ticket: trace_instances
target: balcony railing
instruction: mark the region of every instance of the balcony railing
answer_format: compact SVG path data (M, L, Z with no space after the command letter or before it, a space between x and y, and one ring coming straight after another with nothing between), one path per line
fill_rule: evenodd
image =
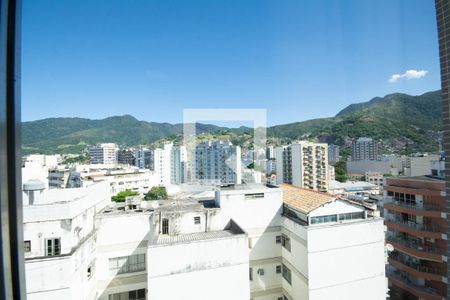
M408 258L401 254L397 252L394 252L388 257L402 264L419 272L426 273L434 275L443 276L439 270L439 269L422 265L418 263L416 263L412 261Z
M387 240L404 246L415 250L432 254L442 255L437 247L427 246L421 244L414 240L405 239L397 237L392 236L389 236L388 238L387 236Z
M392 201L386 203L392 203L398 206L410 209L417 210L436 211L444 211L444 208L437 206L439 205L427 204L423 204L419 205L418 203L408 203L391 197Z
M415 290L428 294L436 296L440 296L437 289L427 286L423 286L418 284L414 282L407 276L406 272L401 272L403 271L398 270L391 266L388 266L387 271L387 275L401 282Z
M434 232L444 232L440 228L433 226L415 223L410 221L405 221L397 217L394 217L390 215L386 215L385 218L387 221L403 226L414 229L419 231Z

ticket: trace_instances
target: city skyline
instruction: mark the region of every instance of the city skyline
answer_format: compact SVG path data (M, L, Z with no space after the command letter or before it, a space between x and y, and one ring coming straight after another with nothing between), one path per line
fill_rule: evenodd
M436 24L433 1L391 1L372 3L345 2L309 3L287 2L280 6L277 2L213 3L198 1L191 3L144 2L135 1L124 7L115 2L89 4L85 2L29 2L23 4L22 71L22 115L24 122L49 117L79 117L99 119L115 115L130 114L141 120L158 122L181 123L183 108L265 108L268 112L268 125L283 124L317 118L333 116L345 106L395 92L403 92L414 95L439 89L439 72Z

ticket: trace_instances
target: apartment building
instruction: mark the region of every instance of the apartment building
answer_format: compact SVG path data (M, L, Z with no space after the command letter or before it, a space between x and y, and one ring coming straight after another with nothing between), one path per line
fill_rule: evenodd
M117 164L118 162L118 151L119 149L117 145L113 143L103 143L95 146L90 147L89 150L90 160L91 164Z
M275 158L275 147L273 146L269 146L267 147L266 148L266 157L265 157L267 160L271 160Z
M63 167L59 167L61 168L57 168L49 170L48 171L48 179L49 187L52 188L64 188L68 187L69 177L70 177L71 169Z
M118 152L117 157L118 155L118 163L132 166L135 165L135 151L132 149L119 149Z
M372 207L363 205L359 202L324 193L320 193L287 185L282 185L284 206L281 230L282 262L281 266L283 298L295 300L300 299L321 300L326 299L386 299L384 240L383 220L378 217Z
M378 186L381 188L383 187L384 183L384 175L380 173L376 172L366 172L364 175L365 181Z
M84 188L46 190L43 182L37 179L23 183L24 197L23 220L26 287L27 299L96 299L97 287L95 267L97 258L96 251L96 229L94 224L95 216L110 203L109 187L107 183L100 183Z
M181 184L186 182L186 177L187 157L186 146L175 146L171 149L170 158L170 169L171 167L170 182L172 184Z
M154 155L154 170L157 176L158 180L158 184L165 186L170 185L171 181L171 157L173 145L172 143L165 143L162 148L157 148L153 151Z
M276 162L276 172L277 184L285 183L292 184L299 187L322 191L326 191L328 188L328 157L327 144L321 143L313 143L305 141L300 141L287 146L279 147L275 150Z
M120 192L127 190L130 190L138 192L142 195L148 192L149 188L158 184L158 178L154 173L148 170L144 170L134 167L112 168L96 168L97 165L78 165L73 173L72 171L70 181L73 182L81 182L81 186L87 186L98 182L105 181L109 184L111 195L115 195Z
M134 154L135 158L135 166L139 168L140 169L148 169L154 171L154 150L149 149L145 148L139 148L141 149L136 149Z
M240 184L242 181L241 169L242 171L241 153L241 149L239 146L235 146L230 142L216 141L200 142L195 148L194 158L195 157L189 165L188 178L189 181L215 185L226 184Z
M369 160L378 160L378 147L377 142L372 139L373 138L363 137L359 137L352 145L352 152L351 159L352 161Z
M125 203L109 204L109 192L107 184L101 183L80 189L52 190L52 196L32 182L23 189L38 191L25 207L25 245L27 256L27 292L29 299L150 299L154 300L203 299L236 300L293 299L362 299L382 299L386 292L384 273L384 241L383 222L372 210L354 201L291 186L238 185L221 188L215 192L215 196L207 199L190 194L189 198L143 202L135 198L128 198Z
M328 160L330 163L334 163L339 161L340 159L340 148L338 145L330 144L328 146Z
M431 175L431 164L436 161L440 161L440 156L436 154L429 154L425 155L405 157L402 161L403 175L408 176L414 176Z
M445 182L443 178L427 176L387 178L384 188L384 209L385 223L388 229L386 241L393 246L394 250L389 256L389 265L387 270L391 299L447 299L447 287L448 283L447 272L447 224Z

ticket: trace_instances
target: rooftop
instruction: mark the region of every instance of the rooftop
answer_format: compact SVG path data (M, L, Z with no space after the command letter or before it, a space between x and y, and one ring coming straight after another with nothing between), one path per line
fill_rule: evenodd
M220 190L222 191L235 190L249 190L260 189L277 188L277 186L270 185L266 185L261 183L249 183L245 184L233 184L222 186L220 186Z
M188 234L170 235L158 235L149 241L149 245L155 246L168 245L193 242L196 241L218 239L232 237L236 234L230 230L223 230L221 231L216 231L193 233Z
M310 212L331 201L337 197L327 193L319 192L302 188L297 187L287 184L281 184L280 187L283 191L283 200L284 204L289 206L305 214L309 214Z
M428 175L424 175L422 176L409 176L395 177L391 177L388 179L411 180L421 181L436 182L444 182L445 180L445 179L440 177Z
M334 180L330 180L329 185L329 189L332 190L343 189L347 191L356 191L360 190L377 189L378 187L377 185L364 181L353 181L341 182Z
M149 240L149 246L152 247L170 245L176 244L189 243L199 241L210 240L214 240L227 238L231 238L248 234L238 225L237 225L231 218L229 222L223 230L218 230L203 232L190 233L186 234L168 235L164 235L160 234L155 236Z
M176 212L188 212L203 211L207 209L212 209L217 208L214 200L199 200L186 198L182 200L164 200L142 201L134 205L130 205L123 202L121 203L112 203L99 213L99 217L117 215L128 215L147 214L163 212L165 213Z

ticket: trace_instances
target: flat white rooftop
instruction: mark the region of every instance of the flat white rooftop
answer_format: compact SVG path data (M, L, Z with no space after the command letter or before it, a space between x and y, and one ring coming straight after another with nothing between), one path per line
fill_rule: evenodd
M236 236L239 233L236 233L231 230L223 230L221 231L215 231L195 233L175 235L172 236L168 235L159 235L155 237L149 241L149 247L162 246L194 242L197 241L219 239L228 238Z

